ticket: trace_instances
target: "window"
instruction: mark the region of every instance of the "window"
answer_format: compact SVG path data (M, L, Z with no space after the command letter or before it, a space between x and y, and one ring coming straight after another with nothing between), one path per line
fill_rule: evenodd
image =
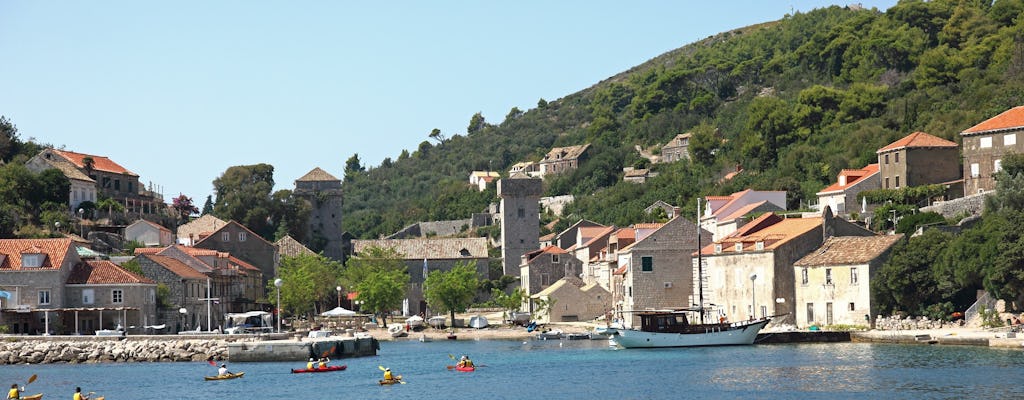
M895 187L897 190L900 186L900 178L899 176L895 176Z
M238 241L241 242L245 242L247 238L247 233L245 232L239 232L238 235Z
M980 147L983 148L988 148L992 147L992 137L981 137L980 140Z
M826 325L833 325L833 303L827 301L826 306Z
M1014 133L1012 134L1005 134L1003 138L1003 142L1004 146L1012 146L1016 144L1016 134Z
M885 164L889 164L889 156L890 155L886 154L884 156L884 162Z
M832 272L831 268L826 268L825 271L825 284L827 285L831 285L833 284L832 277Z
M559 255L557 254L551 254L551 263L559 263Z
M855 303L851 302L849 304L849 311L855 311Z
M644 272L652 272L653 270L653 257L649 256L645 256L641 257L641 271Z
M997 172L1001 171L1001 159L996 159L998 160L994 160L994 164L993 173L997 173Z
M814 322L814 308L813 303L807 303L806 306L807 321L809 325L810 324Z
M120 190L120 181L119 179L115 179L114 182L114 189L118 191Z
M82 294L82 303L85 304L93 304L95 299L94 294L94 289L83 289Z
M808 268L804 267L801 271L801 283L804 285L808 284L809 281Z
M50 304L50 291L48 290L40 290L38 293L38 304L41 305L46 305Z
M980 167L978 163L972 163L970 166L970 175L972 178L976 178L980 176Z
M755 250L764 250L764 242L762 241L759 241L755 242Z
M717 254L722 252L722 244L718 243L716 243L714 248L714 252Z
M44 254L38 253L22 253L22 267L36 268L42 267L44 258Z
M897 152L898 153L894 153L894 163L899 163L899 153Z
M856 267L851 267L850 273L851 272L850 280L850 284L853 285L857 285L858 283L858 272Z
M889 179L887 176L884 180L884 188L887 189L889 188Z
M127 182L128 186L128 192L130 193L134 193L133 189L133 182L131 181L129 181Z
M742 252L743 248L743 246L742 242L735 244L734 248L736 252Z
M118 304L123 302L123 290L119 289L115 289L113 290L112 291L112 303Z
M521 218L525 218L525 209L523 208L518 208L517 213L518 217Z
M222 232L222 242L229 242L230 240L230 233L228 232Z

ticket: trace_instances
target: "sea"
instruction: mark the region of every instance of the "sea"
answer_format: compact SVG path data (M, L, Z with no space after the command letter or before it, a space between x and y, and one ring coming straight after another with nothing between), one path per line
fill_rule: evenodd
M227 364L231 372L246 372L240 380L204 381L203 375L215 375L217 369L205 362L14 365L0 367L0 383L7 389L12 382L23 386L33 374L38 379L27 386L26 394L43 393L45 399L70 399L76 386L107 399L388 399L683 399L694 398L739 399L990 399L1024 398L1024 350L966 346L873 344L863 343L777 344L727 347L658 349L614 349L604 340L502 340L418 342L412 341L381 342L378 356L332 360L333 364L347 364L347 370L339 372L292 374L290 368L303 368L305 363L268 362ZM446 368L465 353L480 367L474 372L459 372ZM379 386L383 367L404 378L405 385Z

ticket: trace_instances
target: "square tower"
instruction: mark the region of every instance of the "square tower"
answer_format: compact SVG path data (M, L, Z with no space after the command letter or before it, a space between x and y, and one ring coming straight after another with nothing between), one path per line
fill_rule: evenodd
M497 191L501 199L501 211L502 255L503 275L520 276L520 265L523 254L539 249L539 200L542 193L542 180L530 177L520 173L515 173L507 179L500 179L497 184Z

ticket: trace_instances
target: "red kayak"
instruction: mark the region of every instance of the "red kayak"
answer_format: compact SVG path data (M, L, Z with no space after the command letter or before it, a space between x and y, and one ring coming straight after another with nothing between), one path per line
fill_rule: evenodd
M455 370L462 372L471 372L475 371L475 366L457 366L456 365Z
M339 371L347 369L347 365L341 365L339 366L328 366L324 368L302 369L291 369L291 373L309 373L324 372Z

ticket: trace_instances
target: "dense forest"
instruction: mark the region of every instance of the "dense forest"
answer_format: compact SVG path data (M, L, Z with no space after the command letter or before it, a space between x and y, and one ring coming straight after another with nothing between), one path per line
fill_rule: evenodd
M876 160L875 150L917 130L960 143L959 131L1024 102L1024 0L902 0L888 10L832 7L788 15L781 20L724 32L657 57L581 91L550 102L541 98L532 110L511 109L500 122L489 121L478 112L470 118L465 132L426 132L418 147L370 167L353 154L344 162L344 229L359 238L377 238L415 222L466 218L497 200L493 186L480 193L465 184L471 170L505 170L518 161L538 161L551 147L591 143L590 156L575 172L545 178L545 195L576 194L556 230L581 218L622 226L655 218L642 210L659 199L681 207L691 219L697 196L728 194L745 189L786 190L790 209L800 209L815 201L815 193L833 181L842 168L860 168ZM1024 262L1000 258L1003 269L982 271L980 265L957 271L929 270L937 265L964 265L952 262L904 267L922 274L895 273L886 295L887 307L915 312L961 307L982 286L1007 299L1020 299L1024 292ZM208 199L203 211L241 221L269 239L288 233L310 244L317 238L303 238L300 229L309 211L286 190L273 193L272 165L234 166L214 182L218 198ZM0 133L0 228L30 222L46 223L41 213L53 207L39 180L59 177L27 177L19 165L42 145L18 140L13 124L3 119ZM636 150L638 146L656 154L675 134L691 132L690 161L650 165ZM999 219L986 217L983 232L963 233L995 241L987 232L1013 233L1000 227L1020 225L1015 214L1003 212ZM943 290L910 302L892 291L907 283L918 289L934 283ZM649 167L660 174L643 184L622 182L623 167ZM972 250L997 252L989 248L971 249L969 241L958 245L958 260L968 260ZM925 236L942 248L963 236L936 237L937 233ZM960 273L957 283L933 279ZM918 282L899 282L896 278L919 277ZM743 171L727 181L722 177L738 169ZM924 249L922 254L940 255L935 249Z

